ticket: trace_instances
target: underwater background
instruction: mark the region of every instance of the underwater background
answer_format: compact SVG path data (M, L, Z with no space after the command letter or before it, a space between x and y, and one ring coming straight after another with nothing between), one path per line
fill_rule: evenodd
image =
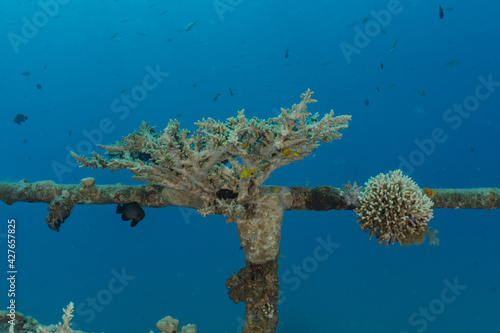
M71 185L86 177L94 177L97 184L139 184L128 171L113 172L78 168L68 151L87 155L92 151L103 152L96 144L109 144L138 129L143 120L163 130L174 117L192 131L196 120L209 117L224 120L243 108L249 117L269 118L300 100L300 94L311 88L318 103L309 106L309 112L347 114L353 117L341 140L320 146L311 156L276 171L265 184L288 186L341 186L349 181L363 184L372 176L400 168L423 188L455 188L500 187L500 123L499 4L493 1L372 1L142 0L5 0L0 2L0 71L1 181L48 180ZM57 234L46 226L47 204L16 203L10 207L0 202L0 247L5 255L1 282L2 309L7 308L7 219L16 218L17 310L46 324L60 322L63 308L72 300L75 304L74 328L97 332L157 332L155 322L167 315L198 326L199 332L241 332L245 305L233 303L228 296L224 281L246 264L234 225L219 216L201 217L196 211L182 208L144 208L147 216L133 229L115 213L116 205L77 205ZM279 332L484 332L500 332L499 210L436 209L429 225L439 230L440 246L380 246L358 227L353 211L286 211L281 239ZM338 244L326 261L312 261L315 249L327 240ZM156 84L144 88L146 75L156 78ZM23 122L14 122L17 113L27 117ZM121 282L110 289L110 281Z

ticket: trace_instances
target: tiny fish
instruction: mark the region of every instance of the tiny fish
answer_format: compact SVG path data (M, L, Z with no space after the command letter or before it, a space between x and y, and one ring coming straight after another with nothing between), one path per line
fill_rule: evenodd
M289 57L289 49L288 48L286 49L285 58L287 58Z
M380 68L383 69L384 67L383 63L381 62L380 64Z
M160 16L165 14L165 13L169 11L169 9L167 9L163 11L160 13Z
M361 21L363 23L367 23L365 22L369 21L370 18L368 17L363 17Z
M424 90L416 88L413 89L420 95L423 96L427 95L426 94L426 92Z
M42 88L41 84L36 84L36 88L40 90Z
M365 99L365 105L368 106L369 106L370 103L368 99Z
M26 121L27 119L28 121L28 117L25 115L21 114L17 114L14 119L15 120L13 121L19 125L21 125L21 123Z
M185 30L186 31L188 31L193 28L194 24L195 26L197 22L195 21L193 22L191 22L186 25Z
M439 6L439 18L442 19L444 18L444 14L443 10L441 6Z
M379 91L380 93L380 88L379 87L375 87L378 93Z
M457 60L452 60L450 61L445 63L445 65L453 67L456 66L460 65L461 62Z
M31 73L28 71L26 71L21 74L24 76L29 76Z
M116 32L116 33L112 35L109 39L113 40L114 39L122 32Z
M126 221L128 220L132 220L131 224L131 228L132 227L136 226L138 222L142 220L145 216L145 212L144 211L137 202L134 202L125 204L122 205L118 204L116 211L117 214L122 214L121 216L122 220Z
M137 32L138 35L144 37L145 37L147 36L148 35L142 32Z
M137 157L138 157L139 160L144 161L146 162L151 160L151 155L146 153L140 152L142 153L139 153Z
M229 88L230 96L233 96L233 92L232 92L231 88Z
M148 8L150 9L156 6L158 4L155 3L153 4L151 4Z
M388 53L390 54L390 53L394 52L398 43L398 40L396 40L392 45Z
M218 97L221 96L221 93L217 93L214 97L214 101L217 101Z
M216 196L220 199L235 199L238 197L238 193L228 189L220 189L220 190L216 192Z

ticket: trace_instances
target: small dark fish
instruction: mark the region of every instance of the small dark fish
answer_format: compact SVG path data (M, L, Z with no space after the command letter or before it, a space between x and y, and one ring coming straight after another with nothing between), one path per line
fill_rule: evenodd
M14 119L15 120L13 121L19 125L21 125L21 123L26 121L27 119L28 121L28 117L25 115L21 114L17 114Z
M68 136L72 136L72 131L70 130L68 134L70 135Z
M416 88L413 89L420 95L423 96L427 95L426 94L426 92L424 90Z
M381 62L380 64L380 68L383 69L384 67L383 63Z
M21 74L24 76L29 76L31 73L28 71L26 71Z
M147 36L148 35L142 32L137 32L138 35L144 37L145 37Z
M363 23L365 23L371 19L368 17L363 17L361 21Z
M446 62L445 65L452 67L454 67L460 65L461 62L458 60L453 60Z
M176 113L176 118L180 118L182 115L182 113L178 113L177 115Z
M232 92L231 88L229 88L230 96L233 96L233 92Z
M119 22L121 23L125 23L131 20L129 19L125 19Z
M440 19L443 19L444 18L444 14L443 10L441 6L439 6L439 15Z
M158 4L155 3L153 4L151 4L148 8L150 9L156 6Z
M380 92L380 88L378 87L376 87L377 92Z
M214 101L217 101L218 97L221 96L221 93L217 93L214 97Z
M289 50L287 47L285 54L285 58L288 58L289 56Z
M490 288L494 291L496 291L497 290L495 286L493 286Z
M470 148L471 152L474 152L475 148L474 150L474 147L472 147Z
M117 214L122 214L121 216L122 220L126 221L128 220L132 220L131 224L131 228L132 227L136 226L138 222L142 220L145 216L145 212L137 202L133 202L131 203L124 204L122 205L118 204L116 211Z
M141 153L143 152L139 153L138 158L139 160L144 161L149 161L151 159L151 155L146 153Z
M231 191L233 190L225 189L220 189L220 190L216 192L216 196L221 199L235 199L238 197L238 193Z
M41 84L36 84L37 89L41 90L40 89L42 88Z
M45 71L47 67L47 63L45 63L43 68Z
M113 40L114 39L122 32L117 32L113 34L109 39Z
M365 99L365 105L368 106L369 106L370 103L368 99Z
M165 10L160 13L160 16L164 14L170 10L168 9Z

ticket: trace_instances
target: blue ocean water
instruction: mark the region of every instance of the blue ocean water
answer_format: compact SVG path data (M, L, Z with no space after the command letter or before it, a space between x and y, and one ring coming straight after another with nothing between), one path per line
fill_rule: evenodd
M307 158L276 171L266 184L289 186L343 185L348 181L362 183L372 176L400 168L422 187L439 188L500 187L499 151L500 141L500 85L498 4L492 1L363 0L355 1L159 0L140 1L124 0L7 0L0 2L0 71L1 181L48 180L72 185L85 177L94 177L97 184L138 184L127 171L114 172L78 168L68 151L84 154L102 150L95 145L111 143L139 128L143 120L162 129L175 118L192 131L196 120L209 117L224 120L243 108L248 116L274 117L281 108L300 102L300 94L311 88L318 103L310 106L310 112L352 114L352 120L342 139L322 146ZM217 216L203 218L193 210L173 207L159 209L145 208L146 218L133 229L115 213L116 206L77 206L58 234L46 227L46 204L15 203L11 206L0 204L3 277L7 276L7 219L16 218L17 310L46 324L60 322L61 310L72 300L75 304L74 326L88 332L148 332L162 316L172 315L184 324L196 323L200 332L241 332L244 307L229 300L224 282L245 263L234 225ZM435 209L431 225L439 230L441 246L381 247L358 227L354 212L286 212L283 227L280 264L281 295L279 332L485 332L500 332L499 211ZM316 249L326 242L335 243L334 250L324 261L313 260ZM1 282L2 308L8 307L6 278ZM18 125L12 120L19 112L29 118Z

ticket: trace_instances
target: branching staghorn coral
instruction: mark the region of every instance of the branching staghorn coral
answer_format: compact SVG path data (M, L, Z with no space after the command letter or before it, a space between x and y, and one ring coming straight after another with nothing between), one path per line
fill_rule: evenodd
M309 90L301 96L302 101L288 109L282 109L279 116L265 120L256 118L248 119L242 110L224 123L210 118L196 122L197 130L193 133L181 128L177 120L171 120L164 132L156 133L155 128L143 123L139 130L126 137L120 142L103 147L110 159L94 153L92 159L72 154L83 166L110 170L128 169L134 173L134 178L153 184L191 192L204 202L204 207L197 210L203 215L218 214L228 217L228 222L236 222L241 242L248 260L255 263L274 259L278 255L281 224L284 209L283 196L273 192L265 193L262 189L263 184L277 168L302 159L308 155L323 142L327 142L341 138L339 130L347 128L350 116L334 116L333 110L320 119L318 114L313 115L307 111L307 104L317 102L311 98L313 93Z
M74 305L71 301L66 308L63 308L64 315L62 317L63 323L59 322L58 325L52 325L48 326L38 325L36 332L39 333L86 333L81 331L71 329L71 321L74 316L73 314L74 310Z
M319 142L327 142L341 138L340 130L346 128L351 116L335 117L332 111L320 120L318 114L313 115L307 111L307 104L316 102L312 97L312 93L309 89L302 97L301 103L295 105L290 109L282 109L279 116L265 120L256 118L247 119L242 109L236 118L229 118L225 123L209 118L196 122L198 129L193 133L181 128L177 120L171 120L164 132L156 133L154 128L143 122L139 130L117 142L103 147L110 160L95 153L93 159L72 154L83 166L112 170L125 169L132 171L137 179L179 190L187 190L202 198L207 207L197 210L204 215L217 214L233 217L243 215L245 206L259 195L261 186L274 170L289 163L303 159L319 146ZM222 190L228 190L237 195L237 205L215 195Z

